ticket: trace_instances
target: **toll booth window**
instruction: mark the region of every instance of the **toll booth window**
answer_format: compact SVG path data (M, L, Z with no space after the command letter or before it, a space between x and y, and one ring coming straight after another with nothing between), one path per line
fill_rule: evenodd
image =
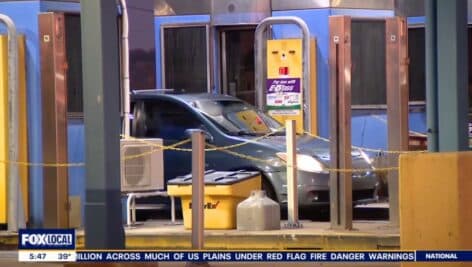
M385 47L385 23L378 21L352 21L352 105L384 105L386 104ZM410 61L409 68L409 101L421 102L425 101L425 32L423 27L408 29L408 52Z
M255 104L254 74L254 34L255 28L251 28L249 29L235 29L227 30L222 32L222 37L224 45L222 48L222 69L223 75L222 83L224 91L231 95L243 100L251 104Z
M409 65L409 83L410 101L426 101L426 95L425 62L425 27L408 28L408 48L410 64ZM468 28L468 43L469 47L468 60L468 68L469 72L468 76L469 106L472 110L472 28Z
M65 38L67 65L67 107L69 115L74 114L78 115L83 113L83 97L82 74L82 63L81 40L81 34L80 15L70 14L65 15L65 26L66 30Z
M471 119L469 121L471 126L472 124L472 28L469 27L468 30L468 85L469 105L469 111L471 114L469 115ZM472 139L472 130L471 130L470 134Z
M352 21L352 40L351 44L352 68L351 83L352 105L386 105L386 70L385 65L386 61L385 54L385 21Z
M185 133L189 129L199 128L202 124L198 117L188 109L177 103L161 100L147 100L140 105L136 105L134 114L136 127L132 127L138 130L135 135L136 137L159 138L170 140L182 140L190 137Z
M164 70L164 87L179 90L185 90L185 92L208 92L208 63L207 58L208 34L206 26L179 27L163 28L164 46L163 50L164 56L163 66Z
M425 101L426 84L425 79L425 30L422 26L421 28L412 28L408 29L408 56L410 60L409 69L409 101Z

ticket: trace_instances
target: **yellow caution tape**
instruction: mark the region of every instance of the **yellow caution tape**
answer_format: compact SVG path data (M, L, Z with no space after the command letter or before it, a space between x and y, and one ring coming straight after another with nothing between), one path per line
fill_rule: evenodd
M215 151L226 150L239 147L247 144L261 140L268 137L285 128L286 127L281 127L273 131L259 137L251 139L247 141L239 143L232 145L225 146L221 147L214 147L209 149L205 149L205 151Z
M0 160L0 163L7 164L13 164L21 166L40 167L84 167L85 163L81 162L77 163L41 163L23 162L19 161L13 162L15 161ZM123 161L142 157L160 150L161 149L152 149L152 150L142 153L130 156L123 157ZM171 148L182 145L191 141L190 139L185 139L187 140L184 140L169 146L162 146L164 149ZM149 143L151 145L155 146L155 144Z
M0 163L7 164L12 164L22 166L41 167L81 167L85 166L85 163L39 163L25 162L19 161L13 162L15 161L0 160Z
M241 158L264 163L268 163L271 161L267 160L261 159L254 157L246 155L236 152L229 150L221 150L222 152L236 156ZM212 148L211 150L205 150L210 152L214 151L218 151L216 146L208 144L206 145Z
M323 169L323 171L332 172L349 173L364 172L378 172L393 171L398 170L398 167L386 167L382 168L377 168L373 169L369 168L361 168L343 169L327 168ZM224 150L223 152L236 156L241 158L264 163L270 163L270 160L265 160L246 155L236 152L228 150ZM291 165L287 165L285 161L281 160L281 161L286 167L290 166ZM211 147L215 147L215 146L207 144L207 146Z
M344 169L328 168L324 168L323 171L326 172L330 172L349 173L370 172L380 172L395 171L399 169L398 167L386 167L382 168L358 168ZM287 168L289 166L291 166L286 164Z
M270 163L270 160L266 160L232 151L230 149L239 147L262 139L270 136L284 128L283 126L275 131L247 141L231 145L220 147L206 143L207 148L204 150L208 152L220 151L245 159L258 162L266 163ZM191 152L193 150L177 147L189 143L192 139L186 139L171 145L166 146L148 142L145 140L129 136L121 135L122 137L136 140L153 147L157 147L159 149L152 149L149 151L134 155L124 157L122 161L143 157L160 150L171 150L187 152ZM0 160L0 163L9 164L15 164L23 166L42 167L81 167L85 166L85 163L42 163L20 162L15 162L4 160ZM327 168L323 171L332 172L340 172L344 173L351 172L377 172L398 170L398 167L384 167L386 168L364 169L341 169ZM426 151L386 151L375 149L364 148L353 146L355 148L370 151L389 153L421 153ZM318 139L330 142L330 140L307 132L306 134ZM286 164L282 159L282 163Z
M326 171L331 172L347 173L366 172L380 172L395 171L399 169L398 167L384 167L386 168L382 168L368 169L367 168L361 169L363 168L355 169L339 169L329 168L325 169Z
M426 150L408 151L387 150L375 149L357 146L352 145L351 147L357 149L363 150L364 151L381 153L390 154L406 154L419 153L423 153L427 152ZM308 132L303 132L306 134L317 139L328 142L331 142L331 140Z
M147 141L142 139L133 137L132 136L120 135L126 139L132 139L142 143L153 147L157 147L162 150L174 150L178 151L191 152L192 150L190 149L178 148L178 146L182 145L191 141L191 139L187 139L183 140L171 145L166 146L153 143ZM144 152L146 153L142 153L143 156L151 153L147 152ZM156 151L158 150L154 150L152 151Z
M256 142L263 139L268 137L283 129L284 129L284 127L280 127L274 131L268 133L264 135L242 142L231 145L219 147L217 146L212 146L212 148L208 148L204 150L206 151L215 151L226 150L239 147L246 145L250 143ZM169 146L164 146L156 144L153 144L137 138L129 136L121 135L123 137L133 139L150 145L151 146L155 146L160 148L164 150L169 149L167 150L172 150L190 152L193 150L191 149L178 148L175 146L178 146L189 141L186 141L191 139L188 139Z

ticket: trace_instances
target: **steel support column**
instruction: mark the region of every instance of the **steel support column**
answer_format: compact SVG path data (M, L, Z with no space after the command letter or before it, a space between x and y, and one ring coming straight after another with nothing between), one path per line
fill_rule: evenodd
M346 16L334 16L329 18L329 27L330 31L329 48L330 84L330 140L331 168L340 169L351 169L352 164L351 151L351 18ZM331 227L335 229L343 229L348 230L352 229L352 172L346 172L332 171L330 174L330 212Z
M43 141L43 161L49 163L64 163L68 161L67 142L67 66L65 36L65 19L63 14L59 13L42 13L38 17L40 37L42 104L43 108L42 117ZM44 179L43 183L44 199L44 226L50 228L69 228L68 169L61 167L57 168L49 167L43 168Z
M468 110L468 75L467 66L468 62L467 17L467 0L457 0L455 1L436 1L436 8L432 10L436 13L436 26L437 48L436 52L437 62L437 74L429 73L426 75L437 75L438 97L438 129L439 151L455 151L468 150L468 118L467 114Z
M124 231L122 226L120 194L120 168L119 147L120 124L119 99L119 54L118 47L117 2L113 0L89 0L81 2L81 16L83 72L85 133L86 141L86 175L85 248L90 249L117 249L124 248Z
M438 102L437 73L438 69L437 60L437 19L436 15L437 4L437 0L426 0L425 3L426 22L425 31L425 39L426 61L425 71L426 79L426 99L427 131L427 140L428 150L431 152L435 152L439 150L438 139Z
M386 86L387 90L388 148L392 151L404 151L408 150L409 127L408 118L408 114L409 110L408 105L409 96L408 79L408 49L407 30L406 19L398 17L386 18ZM398 171L390 171L388 174L389 206L389 220L392 225L399 225ZM398 155L392 155L389 159L389 166L398 166Z

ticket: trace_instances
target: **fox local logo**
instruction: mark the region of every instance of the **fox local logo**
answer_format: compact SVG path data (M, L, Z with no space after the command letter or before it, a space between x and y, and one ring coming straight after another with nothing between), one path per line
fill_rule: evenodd
M75 249L75 233L74 229L37 229L25 230L23 229L19 231L19 249Z

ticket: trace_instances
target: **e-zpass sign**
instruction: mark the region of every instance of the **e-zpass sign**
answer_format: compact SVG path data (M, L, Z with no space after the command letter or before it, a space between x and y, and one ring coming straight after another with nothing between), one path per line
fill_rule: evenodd
M20 229L18 239L18 249L39 249L41 250L46 249L75 250L75 236L75 229Z

